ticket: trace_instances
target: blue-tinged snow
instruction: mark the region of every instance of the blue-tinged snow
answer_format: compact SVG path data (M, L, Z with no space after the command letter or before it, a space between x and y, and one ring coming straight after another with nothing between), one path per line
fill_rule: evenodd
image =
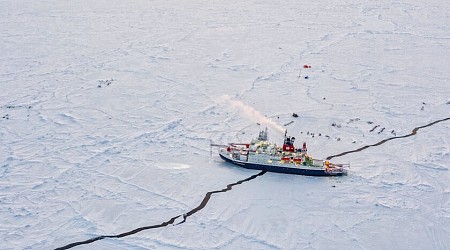
M239 168L221 161L216 152L210 153L210 143L247 142L257 135L261 127L268 126L271 140L282 142L281 128L286 128L299 144L305 140L313 157L322 158L375 143L390 137L409 134L413 129L450 116L450 2L442 0L430 1L258 1L168 1L19 1L1 0L0 7L0 249L50 249L102 235L116 235L141 227L160 224L197 207L207 192L224 189L229 184L247 178L259 172ZM206 206L181 224L148 230L119 239L105 239L77 247L83 249L448 249L450 245L450 124L448 120L420 130L414 136L389 141L379 146L332 159L336 162L352 164L348 175L341 178L320 178L267 173L225 192L213 194Z

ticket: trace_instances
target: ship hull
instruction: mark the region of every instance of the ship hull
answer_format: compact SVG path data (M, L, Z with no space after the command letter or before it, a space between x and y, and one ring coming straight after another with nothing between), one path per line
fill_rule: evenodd
M231 163L238 166L248 169L259 170L278 173L289 174L301 175L310 176L340 176L345 174L345 172L328 172L324 169L317 169L309 168L295 167L297 168L290 167L286 167L279 165L274 165L255 163L237 160L226 156L220 153L219 152L220 157L227 162Z

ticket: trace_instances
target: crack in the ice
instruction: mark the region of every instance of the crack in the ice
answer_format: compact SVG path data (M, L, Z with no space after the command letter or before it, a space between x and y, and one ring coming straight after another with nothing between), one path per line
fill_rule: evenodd
M385 143L390 140L397 139L406 138L411 136L416 135L418 130L428 127L443 121L450 120L450 117L442 119L441 119L422 126L417 127L413 129L411 133L406 135L400 136L396 136L388 138L374 144L368 145L366 145L357 149L348 151L338 154L330 156L329 156L325 159L329 160L333 158L343 156L352 153L358 152L366 149L370 147L373 147L378 146Z
M186 213L173 217L167 221L160 224L142 227L121 234L113 235L106 235L94 237L88 240L71 243L67 245L62 247L56 248L56 250L68 249L76 246L88 244L107 238L121 238L127 236L132 235L145 230L153 229L167 226L171 224L174 225L178 225L184 223L188 217L196 213L205 207L209 201L212 195L218 193L226 192L231 190L233 186L238 185L256 178L265 174L267 171L262 171L257 174L251 176L245 179L238 181L234 183L228 184L226 188L219 190L211 191L206 193L202 201L198 206ZM438 120L425 125L414 128L411 133L406 135L400 136L396 136L388 138L374 144L364 146L360 148L353 150L344 152L336 155L329 156L325 159L329 160L333 158L342 156L348 154L358 152L366 149L370 147L378 146L387 142L394 139L399 139L409 137L417 134L417 131L423 128L425 128L444 121L450 120L450 117ZM179 217L184 219L180 222L174 224Z
M202 209L206 206L210 199L212 194L226 192L231 190L233 186L238 185L256 178L265 174L267 171L262 171L257 174L251 176L245 179L238 181L234 183L228 184L226 188L219 190L211 191L206 193L201 203L195 208L188 212L184 214L173 217L167 221L157 225L154 225L137 228L128 232L122 233L123 234L97 236L87 240L71 243L65 246L54 249L58 250L69 249L81 245L89 244L94 242L100 240L107 238L121 238L127 236L132 235L145 230L153 229L167 226L171 224L173 225L177 225L184 223L188 217L196 213ZM176 224L174 224L175 220L180 217L184 217L182 221Z

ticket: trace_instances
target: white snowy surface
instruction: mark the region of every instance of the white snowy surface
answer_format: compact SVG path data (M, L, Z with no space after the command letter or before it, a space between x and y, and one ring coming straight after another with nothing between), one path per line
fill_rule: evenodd
M309 152L316 158L322 158L378 142L389 137L409 134L414 128L450 116L450 2L445 0L417 1L322 0L316 1L99 1L24 1L0 0L0 249L50 249L102 235L117 235L144 226L157 225L198 206L207 192L222 189L228 185L258 173L222 162L214 151L210 154L210 143L247 142L265 125L269 126L271 140L282 142L279 127L292 121L287 127L290 135L297 136L297 143L307 140ZM389 141L382 145L333 159L333 162L352 163L348 176L339 178L322 178L269 173L234 187L231 191L213 194L207 206L179 225L147 230L121 239L103 239L76 249L450 249L450 124L448 120L420 130L415 136Z

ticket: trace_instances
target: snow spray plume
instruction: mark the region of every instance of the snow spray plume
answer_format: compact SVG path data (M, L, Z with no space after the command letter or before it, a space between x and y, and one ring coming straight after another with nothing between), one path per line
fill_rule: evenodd
M249 119L272 128L284 135L285 130L284 128L273 121L271 119L264 116L258 111L252 107L249 106L237 100L231 100L228 96L224 96L225 100L229 101L234 108L238 108L245 117Z

